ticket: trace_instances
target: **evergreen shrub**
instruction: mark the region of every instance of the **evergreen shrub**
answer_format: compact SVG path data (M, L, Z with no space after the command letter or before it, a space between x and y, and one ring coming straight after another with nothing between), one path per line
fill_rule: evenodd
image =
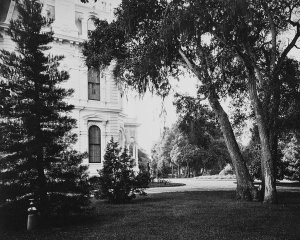
M133 160L129 154L126 148L122 151L118 146L118 142L114 142L113 137L108 144L105 152L104 159L103 168L99 172L100 177L99 178L99 197L107 199L111 203L125 203L136 197L136 193L137 194L145 195L143 188L148 187L146 183L150 181L150 176L149 181L144 173L139 174L136 176L133 170Z

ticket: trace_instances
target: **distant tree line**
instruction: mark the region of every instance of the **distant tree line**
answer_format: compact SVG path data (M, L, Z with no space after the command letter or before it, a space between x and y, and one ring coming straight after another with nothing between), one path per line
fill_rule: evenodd
M197 99L190 97L177 95L175 103L179 117L178 121L170 128L165 128L159 141L152 147L152 158L151 167L157 177L165 177L170 176L175 177L187 177L198 176L206 174L218 174L230 160L230 158L224 140L217 122L212 112L207 106L197 105L196 103Z

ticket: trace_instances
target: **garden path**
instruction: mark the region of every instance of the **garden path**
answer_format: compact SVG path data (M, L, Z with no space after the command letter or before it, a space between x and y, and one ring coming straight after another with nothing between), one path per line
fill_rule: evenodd
M146 192L149 194L159 193L172 192L199 191L231 191L235 190L236 186L236 181L233 179L224 180L218 179L209 179L189 178L173 178L169 179L164 179L173 183L182 183L186 184L185 186L167 187L159 187L146 189ZM277 186L277 190L280 191L296 192L300 192L300 190L299 183L297 187L292 183L288 181L280 181L279 186Z

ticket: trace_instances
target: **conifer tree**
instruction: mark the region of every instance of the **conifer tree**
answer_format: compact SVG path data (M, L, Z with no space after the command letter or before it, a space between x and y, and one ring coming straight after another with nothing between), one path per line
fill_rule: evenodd
M72 149L72 144L76 143L76 135L71 131L76 125L76 121L68 115L74 107L63 100L73 93L72 89L66 90L59 85L69 79L68 72L59 70L59 63L64 56L53 56L49 54L50 44L53 40L53 31L45 31L52 22L41 15L42 6L39 0L25 0L16 2L19 15L17 20L11 21L8 33L16 47L15 52L10 52L3 49L0 53L0 150L2 157L0 164L0 203L15 201L26 197L34 197L38 201L41 213L47 213L48 207L56 201L49 201L49 196L61 196L65 198L74 197L81 199L87 194L86 185L87 174L85 166L80 165L84 155L79 153Z
M123 203L128 201L135 197L135 192L137 191L136 186L137 185L133 168L133 159L128 154L128 150L125 148L121 154L121 150L118 146L118 142L114 142L113 137L107 145L106 152L104 156L104 160L103 167L99 172L100 176L100 180L101 192L103 198L107 198L111 203Z

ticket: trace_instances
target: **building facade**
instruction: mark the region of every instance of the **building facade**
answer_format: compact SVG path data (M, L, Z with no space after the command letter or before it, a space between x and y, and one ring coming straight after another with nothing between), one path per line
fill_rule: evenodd
M103 71L96 69L89 69L86 67L82 53L81 44L87 39L89 31L94 29L93 18L105 19L109 21L113 19L113 9L117 6L118 0L99 0L95 3L90 3L84 4L77 0L40 0L43 4L43 15L54 20L51 27L54 32L54 41L51 46L51 54L56 55L64 55L64 59L61 63L61 68L69 72L70 76L69 80L64 85L64 87L74 89L74 95L67 101L75 106L75 108L72 113L73 118L77 119L77 128L73 130L78 134L78 141L75 148L81 152L88 152L89 157L84 160L83 164L89 164L89 171L91 175L97 174L97 170L101 169L105 152L107 142L113 137L116 142L117 140L122 148L126 146L137 163L137 129L138 125L135 119L131 119L127 117L123 110L123 99L121 94L121 90L116 84L112 75L112 66ZM18 14L14 0L1 0L0 7L0 28L3 30L0 39L0 49L4 49L10 51L14 51L14 44L5 33L5 29L9 27L9 20L17 18ZM135 164L135 170L138 171L138 164Z

